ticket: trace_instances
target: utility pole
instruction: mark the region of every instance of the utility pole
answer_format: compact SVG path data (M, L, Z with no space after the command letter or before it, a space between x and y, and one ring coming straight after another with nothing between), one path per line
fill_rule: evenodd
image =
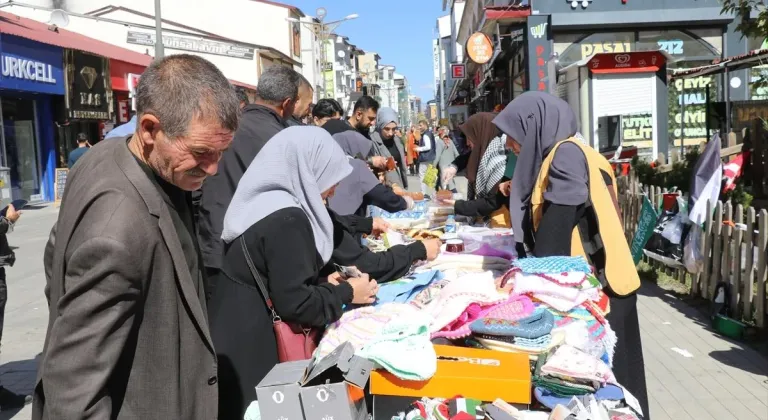
M162 59L164 56L164 47L162 35L162 29L161 6L161 0L155 0L154 5L155 3L155 59L158 60Z
M439 99L437 103L438 111L438 121L443 118L445 104L444 99L445 96L443 91L445 86L444 79L443 62L442 45L442 41L438 31L438 40L437 38L438 46L438 62L439 84L438 93L439 91Z

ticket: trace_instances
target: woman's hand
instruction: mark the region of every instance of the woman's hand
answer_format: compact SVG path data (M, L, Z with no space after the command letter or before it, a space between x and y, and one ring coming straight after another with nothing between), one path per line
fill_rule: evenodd
M387 166L387 158L380 156L373 156L370 160L371 164L375 169L382 170L386 170Z
M428 261L433 261L439 256L441 248L442 242L438 239L428 239L421 241L426 248L427 258Z
M339 285L340 283L344 281L343 277L340 272L335 272L331 274L327 277L328 284L329 283L330 283L334 285Z
M371 234L376 237L377 237L391 229L390 223L381 218L377 217L373 219L373 226Z
M451 165L443 171L443 176L442 174L441 181L442 185L447 185L455 176L457 172L457 168L455 166Z
M511 188L511 181L506 181L499 184L499 190L505 197L509 197L510 196Z
M370 280L368 274L364 274L360 277L347 279L346 281L353 287L353 297L352 304L371 304L375 302L376 297L379 287L375 280Z
M407 195L401 197L406 201L407 205L407 209L405 210L412 210L414 207L415 203L413 198Z
M11 204L9 204L6 213L6 219L8 219L11 223L15 223L19 218L21 214L21 212L16 210L14 206Z

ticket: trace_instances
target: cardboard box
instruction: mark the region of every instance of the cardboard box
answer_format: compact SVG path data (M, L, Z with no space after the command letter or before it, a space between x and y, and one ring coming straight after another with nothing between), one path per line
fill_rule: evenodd
M373 366L370 361L354 356L354 348L348 343L344 343L320 361L315 359L277 364L258 385L256 391L262 419L267 420L361 420L368 416L363 389L368 381Z
M300 393L305 420L361 420L367 418L368 412L363 389L367 383L373 366L372 362L354 355L354 349L351 344L345 342L324 358L314 363L307 368L307 375L303 378Z
M377 409L377 397L385 396L413 397L414 400L423 396L433 398L451 398L458 395L484 401L492 401L498 398L510 403L529 404L531 400L531 378L528 354L513 353L449 346L434 345L438 357L436 374L428 381L407 381L399 379L387 371L377 370L371 373L370 393L374 395L374 409Z
M262 420L300 420L304 419L300 397L300 384L307 368L310 364L311 360L281 363L274 367L256 387L256 392Z

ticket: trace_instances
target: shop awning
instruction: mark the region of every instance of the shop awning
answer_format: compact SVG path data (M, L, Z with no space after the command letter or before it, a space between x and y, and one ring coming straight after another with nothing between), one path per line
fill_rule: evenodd
M684 70L676 71L672 73L671 79L682 79L722 73L727 69L729 71L734 71L746 69L768 64L768 49L762 49L753 51L747 54L715 60L712 64L706 65Z
M490 36L496 34L496 25L508 25L525 23L528 16L530 16L530 6L526 5L519 5L517 6L511 5L509 6L493 6L485 7L484 16L479 25L480 31Z
M88 37L84 35L51 25L5 12L0 11L0 34L6 34L16 36L45 44L82 51L145 68L151 63L153 57ZM256 89L251 85L231 80L232 84L250 89Z

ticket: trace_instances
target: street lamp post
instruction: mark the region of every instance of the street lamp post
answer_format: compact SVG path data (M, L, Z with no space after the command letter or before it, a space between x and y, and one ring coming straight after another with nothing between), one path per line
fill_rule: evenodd
M316 18L319 22L304 22L298 19L290 17L285 19L290 22L297 22L304 25L314 32L320 44L320 50L321 58L320 63L322 75L321 97L327 97L326 87L327 83L327 73L326 68L330 63L332 71L333 62L328 63L327 54L327 44L331 34L335 29L343 23L357 18L359 14L351 14L339 20L328 22L324 22L327 12L325 8L319 7L316 11Z
M155 0L154 4L155 8L155 59L158 60L162 59L164 56L164 47L162 35L162 29L161 6L161 0Z

